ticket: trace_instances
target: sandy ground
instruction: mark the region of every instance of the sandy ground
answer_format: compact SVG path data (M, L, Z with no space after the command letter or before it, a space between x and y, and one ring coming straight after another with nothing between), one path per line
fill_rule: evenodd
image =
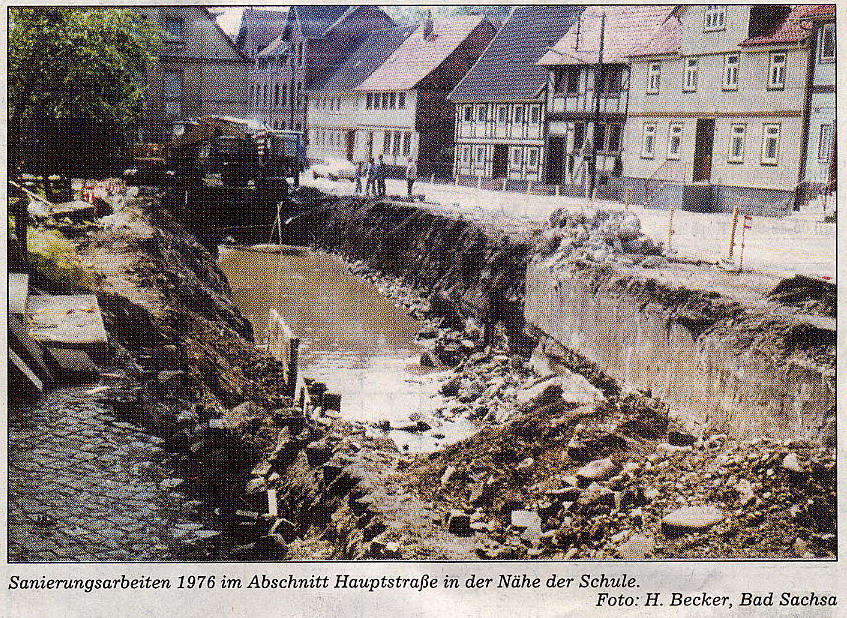
M778 277L788 277L799 274L836 280L836 224L821 223L807 212L794 214L785 218L753 217L751 228L745 231L743 267ZM414 193L425 195L427 202L480 215L490 211L530 222L545 222L554 210L565 207L575 211L603 208L612 209L626 208L623 203L598 200L593 202L578 198L531 195L513 192L501 192L418 181ZM727 257L732 224L732 213L699 213L676 211L673 216L673 234L671 246L681 257L716 262ZM667 244L669 227L669 212L664 210L647 209L633 204L630 209L640 217L643 231L656 240ZM303 174L303 184L337 195L353 195L354 184L348 181L335 182L325 179L312 179L310 172ZM387 188L388 195L406 195L405 180L388 179ZM739 222L736 234L735 263L740 259L742 230Z

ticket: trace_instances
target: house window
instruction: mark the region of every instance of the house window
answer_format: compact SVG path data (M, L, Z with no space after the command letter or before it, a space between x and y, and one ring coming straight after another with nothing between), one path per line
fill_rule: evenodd
M163 97L169 99L178 99L182 97L183 80L181 71L165 70L163 77Z
M568 95L573 95L578 93L579 89L580 71L580 67L568 67L557 73L554 86L555 86L555 91L561 93L563 92Z
M621 67L615 66L609 66L604 69L603 74L602 93L609 95L617 95L621 92L622 86L622 79L623 71Z
M820 32L819 57L819 61L822 63L834 62L835 58L835 38L834 23L827 23L822 25Z
M404 133L403 146L403 156L409 156L411 151L411 140L412 134L409 132Z
M497 113L497 123L506 123L508 115L508 108L505 106L499 106Z
M473 113L472 106L468 105L464 107L464 120L469 122L472 121L472 115Z
M471 159L471 147L469 146L464 146L462 152L462 161L466 163L469 163Z
M642 131L642 141L641 158L654 158L655 154L655 147L656 127L656 123L644 123Z
M776 52L770 54L768 81L768 88L773 89L783 89L785 85L786 52Z
M742 124L732 124L730 131L730 141L728 157L728 162L737 163L743 162L744 152L744 140L746 129L746 125Z
M535 167L538 162L538 149L534 148L530 148L527 152L528 158L528 167Z
M659 92L661 69L661 63L651 63L648 68L647 79L647 87L646 94L658 94Z
M667 154L667 159L671 159L676 160L680 159L681 145L683 126L681 123L671 123L669 129L668 149Z
M512 147L512 164L515 166L520 166L522 163L522 159L523 151L521 147Z
M774 165L778 164L780 141L781 125L777 123L775 124L763 124L763 137L761 163L764 164Z
M685 60L683 91L688 92L692 92L697 90L698 74L698 59L694 58L689 58Z
M822 124L820 127L819 137L818 160L824 162L830 161L833 147L833 133L831 124Z
M608 144L607 151L611 153L616 153L620 151L621 146L622 128L622 124L609 124L608 139Z
M366 96L366 109L372 109L373 105L373 94L371 93L367 93Z
M513 123L522 123L523 119L524 109L522 105L516 105L514 108L514 116Z
M389 155L391 151L392 132L386 131L384 135L384 143L383 154Z
M480 146L478 147L477 148L477 163L484 163L485 159L486 148L484 146Z
M603 123L597 123L594 127L594 145L598 151L604 151L606 132L606 125Z
M395 109L396 107L396 94L395 92L391 92L389 96L389 108L391 109Z
M705 5L704 24L704 32L720 30L725 29L726 25L726 5Z
M537 106L532 106L530 109L530 122L534 124L538 123L540 119L540 108Z
M279 106L280 96L280 85L278 82L276 85L275 83L274 100L274 104L275 106Z
M487 106L483 105L477 107L477 121L481 122L485 122L487 119Z
M281 98L280 96L283 105L285 105L285 101L287 100L287 83L282 83Z
M738 88L739 67L740 57L738 54L727 54L724 59L724 71L722 88L725 90L737 90Z
M381 108L384 109L388 109L389 95L387 92L383 92L382 94L381 92Z
M165 19L164 28L165 32L171 37L175 39L184 39L184 21L182 17L166 17Z
M405 101L405 97L406 93L405 92L402 92L398 93L398 108L401 109L405 109L406 105Z

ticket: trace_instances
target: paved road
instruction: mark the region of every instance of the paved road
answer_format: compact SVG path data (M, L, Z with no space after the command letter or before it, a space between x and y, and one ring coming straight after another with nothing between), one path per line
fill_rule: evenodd
M186 497L169 487L175 483L163 462L166 455L160 446L161 440L130 424L118 421L102 404L93 402L85 387L60 388L46 394L33 406L14 406L9 411L9 449L8 544L10 561L83 561L170 560L190 556L197 544L217 534L186 518Z
M754 217L751 229L746 231L744 258L744 267L780 277L792 276L798 273L819 277L824 276L836 280L835 257L836 225L816 222L807 214L796 214L786 218ZM598 208L625 208L620 202L590 201L580 198L531 195L521 193L483 190L468 187L420 182L415 184L415 193L425 194L427 200L458 210L479 213L488 212L532 222L546 222L554 210L563 207L576 211ZM673 223L674 231L672 246L681 256L715 262L727 256L733 216L729 213L698 213L675 211ZM669 211L632 206L631 210L640 216L643 231L655 239L667 244ZM313 179L307 171L302 182L342 196L352 194L353 184L347 181L332 182L324 179ZM389 194L406 195L405 181L389 179L386 186ZM739 258L741 235L740 224L736 236L735 260Z

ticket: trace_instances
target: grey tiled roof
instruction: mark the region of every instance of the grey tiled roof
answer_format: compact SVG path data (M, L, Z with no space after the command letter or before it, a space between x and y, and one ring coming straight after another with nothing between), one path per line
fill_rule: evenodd
M296 13L299 18L303 32L305 37L319 37L323 36L327 29L331 26L346 13L349 11L355 10L356 6L342 4L340 5L300 5L291 7Z
M461 101L523 100L535 98L548 79L548 69L535 65L542 55L564 35L585 7L560 4L556 5L532 5L515 7L510 15L481 57L449 95L450 100Z
M373 73L400 45L416 28L415 25L380 30L370 34L339 69L332 74L326 81L311 90L317 92L351 92Z

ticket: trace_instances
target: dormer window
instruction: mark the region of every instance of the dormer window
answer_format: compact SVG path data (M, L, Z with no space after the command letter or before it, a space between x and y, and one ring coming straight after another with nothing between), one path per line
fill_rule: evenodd
M704 22L704 32L723 30L726 28L726 5L705 5Z
M170 16L165 18L164 27L165 32L172 38L182 40L184 37L184 21L182 17Z

